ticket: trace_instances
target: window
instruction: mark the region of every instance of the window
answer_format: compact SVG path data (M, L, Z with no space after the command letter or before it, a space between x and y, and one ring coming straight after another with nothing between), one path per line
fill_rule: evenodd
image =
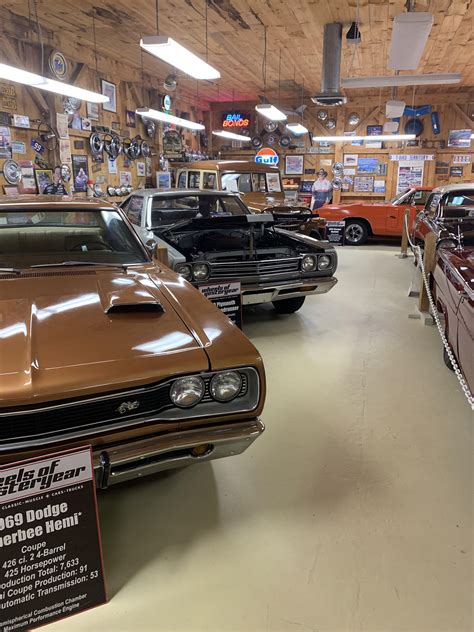
M265 174L263 173L253 173L252 175L252 179L253 191L256 192L261 192L265 193L266 191L266 181Z
M410 203L419 206L424 206L430 193L430 191L424 190L416 190L412 198Z
M131 223L137 226L141 226L142 219L143 203L144 199L143 196L132 196L128 201L127 205L124 209L126 214L128 218Z
M204 172L203 177L203 189L213 190L217 188L216 185L216 173L210 172Z
M34 265L54 265L70 262L117 264L144 263L147 259L133 233L118 211L107 209L87 210L76 208L72 204L66 208L36 211L28 208L0 212L0 267L14 267L22 268Z
M426 204L425 211L429 216L434 217L437 213L438 204L441 198L442 194L440 193L433 193L428 199L428 200Z
M443 217L450 219L454 219L468 217L474 217L474 191L454 191L447 194L443 199L441 204Z
M223 196L199 194L201 195L163 196L157 196L152 199L152 228L157 228L172 224L182 220L197 218L210 218L226 216L240 216L247 215L248 212L246 208L237 196Z
M197 171L189 171L188 174L188 188L191 189L200 189L200 180L201 172Z
M185 189L187 188L186 181L187 173L188 172L184 171L179 174L179 175L177 188L181 189Z

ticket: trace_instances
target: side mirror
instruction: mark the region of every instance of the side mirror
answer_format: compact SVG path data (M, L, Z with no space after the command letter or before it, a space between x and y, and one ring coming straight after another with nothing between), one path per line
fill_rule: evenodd
M150 240L146 242L145 246L151 258L155 260L156 256L158 248L158 242L157 242L153 240Z

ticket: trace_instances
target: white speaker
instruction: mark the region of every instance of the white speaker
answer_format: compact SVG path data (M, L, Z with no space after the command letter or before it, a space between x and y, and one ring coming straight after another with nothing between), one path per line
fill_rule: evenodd
M400 118L403 114L405 108L406 102L402 101L391 100L386 102L386 118L391 119L396 118Z

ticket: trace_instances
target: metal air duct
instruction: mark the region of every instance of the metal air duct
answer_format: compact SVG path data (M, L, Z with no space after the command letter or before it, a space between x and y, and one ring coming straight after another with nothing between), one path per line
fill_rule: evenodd
M319 105L328 106L335 106L343 104L348 100L340 93L340 75L342 40L342 23L330 23L325 25L324 30L322 75L321 92L312 98L313 102Z

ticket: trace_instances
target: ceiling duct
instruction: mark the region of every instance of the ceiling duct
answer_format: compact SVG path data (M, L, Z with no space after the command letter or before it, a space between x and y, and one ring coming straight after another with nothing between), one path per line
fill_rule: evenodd
M342 43L342 23L330 23L325 25L324 30L323 54L321 93L311 98L313 102L319 105L328 106L336 106L344 103L348 100L340 93L340 74Z

